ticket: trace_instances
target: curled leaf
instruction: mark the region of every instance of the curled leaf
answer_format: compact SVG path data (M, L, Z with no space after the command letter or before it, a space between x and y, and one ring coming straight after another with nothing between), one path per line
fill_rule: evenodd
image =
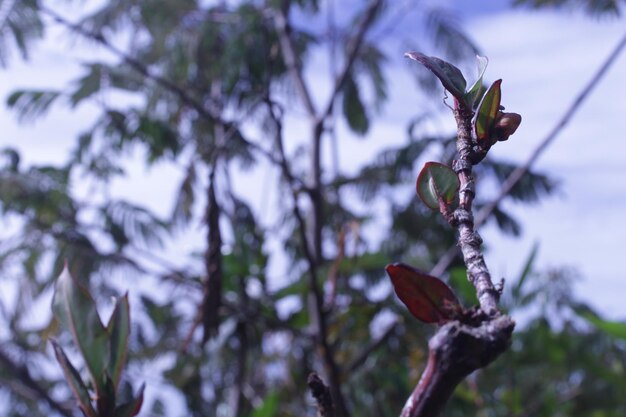
M453 291L443 281L405 264L399 263L387 265L386 270L392 282L396 294L407 307L413 316L426 323L443 323L455 319L463 309Z
M435 57L430 57L418 52L407 52L404 56L419 62L432 72L440 81L446 90L448 90L457 100L465 102L464 98L466 85L467 83L461 71L453 65L445 61Z
M436 210L440 208L440 200L447 204L453 203L460 185L457 174L450 168L443 164L435 162L427 162L419 173L416 184L416 190L419 197L431 209Z

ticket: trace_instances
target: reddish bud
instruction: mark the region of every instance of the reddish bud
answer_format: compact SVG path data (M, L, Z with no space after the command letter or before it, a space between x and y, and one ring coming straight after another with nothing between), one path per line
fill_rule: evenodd
M500 112L493 127L492 134L493 139L500 141L506 141L517 129L520 124L522 119L520 114L514 113L508 113Z

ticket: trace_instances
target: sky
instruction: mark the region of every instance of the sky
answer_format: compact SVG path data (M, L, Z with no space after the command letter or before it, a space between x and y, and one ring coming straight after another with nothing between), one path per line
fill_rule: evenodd
M620 261L626 239L626 164L623 160L626 150L626 119L623 115L626 105L626 98L621 94L626 83L626 56L624 52L572 120L537 163L536 168L559 179L559 193L534 206L510 207L525 228L520 239L505 238L490 225L480 230L488 246L487 261L495 277L516 277L535 241L540 243L538 268L567 266L577 269L581 278L575 285L576 293L611 318L626 319L626 306L623 302L626 286ZM471 2L447 1L448 5L459 13L465 30L491 61L485 75L487 80L503 78L503 103L508 110L523 114L523 124L508 142L496 145L492 151L495 156L522 162L552 128L624 33L624 20L592 20L577 13L534 12L508 9L499 1ZM0 110L0 124L4 127L0 145L18 147L26 163L63 162L76 134L88 127L96 112L94 107L85 106L72 113L61 107L34 124L22 125L9 110ZM346 169L356 169L384 147L401 143L405 136L406 123L420 106L429 109L430 103L414 95L410 73L413 63L403 60L400 50L391 70L389 103L380 119L374 124L366 142L352 136L343 128L339 154L350 156ZM101 56L105 53L80 47L67 49L68 40L52 30L50 38L33 52L31 61L24 63L15 58L7 70L0 71L0 98L17 88L64 85L80 72L80 63L86 55ZM146 204L162 215L169 214L170 207L162 204L160 196L174 191L181 174L179 166L163 166L149 170L131 160L141 155L129 157L129 176L115 184L115 193ZM264 188L258 186L258 179L275 180L275 172L245 174L235 181L241 192L262 207L267 206ZM320 78L316 92L320 101L328 87ZM304 124L295 119L287 127L296 133ZM440 124L452 129L450 115L442 114ZM194 246L194 240L180 248L182 252ZM306 75L315 83L314 71Z

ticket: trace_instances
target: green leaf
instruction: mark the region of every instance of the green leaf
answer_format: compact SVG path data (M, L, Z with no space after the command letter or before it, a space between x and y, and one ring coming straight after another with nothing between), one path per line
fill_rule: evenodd
M438 201L441 199L447 204L453 203L460 185L459 180L455 172L446 165L435 162L427 162L418 176L416 186L417 193L424 203L431 209L438 210L440 206Z
M277 415L278 408L278 404L279 397L277 392L271 392L264 398L263 403L252 412L249 417L272 417Z
M502 80L498 79L492 84L483 97L478 107L474 122L474 127L477 139L479 143L485 143L485 141L489 139L491 130L495 122L496 117L500 107L501 95L500 87Z
M129 334L130 334L130 316L128 298L128 293L118 299L114 310L107 326L107 330L110 340L110 347L108 367L108 371L113 383L115 389L117 389L127 354Z
M531 274L532 270L534 264L538 253L539 247L539 243L535 242L527 259L525 263L521 273L515 285L512 290L512 295L514 300L517 300L521 294L522 289L527 279Z
M464 267L457 267L451 268L448 274L449 275L448 282L455 290L456 295L467 305L477 305L479 302L476 295L476 290L467 278L467 269Z
M70 97L70 100L73 107L77 106L82 101L92 96L100 91L102 86L102 80L104 75L104 64L94 63L92 64L87 64L88 70L84 76L75 81L77 87Z
M92 405L90 395L78 372L71 363L65 354L62 348L58 345L56 341L51 339L51 340L55 355L63 371L66 381L67 381L74 396L78 402L80 408L87 417L98 417L96 412Z
M115 410L115 417L133 417L137 415L140 411L141 407L143 403L143 398L145 386L145 383L141 385L138 393L134 399L119 406Z
M455 319L462 309L457 297L445 283L439 279L402 263L387 265L386 271L391 279L396 294L407 307L413 316L426 323L442 323Z
M98 395L104 392L104 380L106 361L109 356L109 340L107 332L100 319L93 299L88 290L76 281L71 275L66 264L62 273L55 283L55 290L52 302L52 309L55 316L63 328L70 332L84 360Z
M56 99L60 97L61 93L54 91L31 91L21 90L12 93L8 98L6 103L9 108L14 108L18 114L18 120L21 122L33 121L45 114Z
M601 331L614 338L621 340L626 341L626 323L622 322L605 320L599 317L597 314L587 307L580 307L576 309L580 316L588 321Z
M483 85L483 76L486 69L488 65L488 59L489 58L477 55L478 69L478 77L477 79L466 93L465 92L464 98L467 105L472 108L474 107L474 104L478 97Z
M466 81L463 75L459 69L453 65L436 57L430 57L418 52L407 52L404 56L419 62L432 72L433 72L440 81L446 90L447 90L460 101L465 102L464 98L466 85Z
M366 110L359 93L358 87L355 81L352 77L348 77L345 82L343 90L344 90L343 99L343 112L347 122L352 131L360 135L364 135L369 130L369 119Z

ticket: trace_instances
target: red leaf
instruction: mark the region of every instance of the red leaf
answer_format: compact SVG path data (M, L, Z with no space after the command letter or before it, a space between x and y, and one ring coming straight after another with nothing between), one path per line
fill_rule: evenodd
M416 318L427 323L443 323L455 319L462 308L453 291L441 280L402 263L395 263L386 266L386 271L391 279L396 294Z

